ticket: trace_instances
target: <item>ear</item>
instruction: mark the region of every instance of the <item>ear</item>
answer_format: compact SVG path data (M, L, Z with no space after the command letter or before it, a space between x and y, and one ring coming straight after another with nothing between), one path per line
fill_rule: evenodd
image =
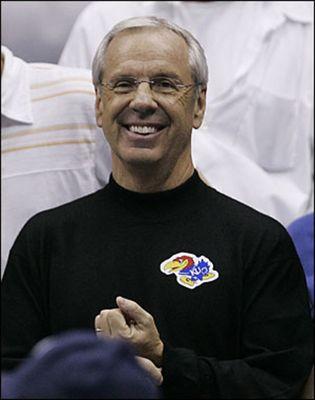
M203 119L206 107L206 96L207 88L205 87L199 89L197 95L195 102L194 109L193 124L193 128L197 129L201 126Z
M95 91L96 98L95 101L95 114L97 126L102 128L103 124L103 106L102 99L101 97L99 88L96 88Z

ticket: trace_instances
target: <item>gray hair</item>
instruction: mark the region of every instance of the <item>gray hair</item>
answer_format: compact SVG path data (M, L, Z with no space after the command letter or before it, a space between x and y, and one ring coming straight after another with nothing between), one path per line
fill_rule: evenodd
M164 19L150 16L147 17L133 17L122 21L116 24L106 35L101 42L94 57L92 65L92 74L94 87L96 87L101 83L103 75L103 69L107 48L114 37L119 33L125 30L133 28L143 28L150 27L165 28L174 32L186 41L188 48L189 65L190 65L192 73L192 78L196 84L200 84L205 87L208 81L208 69L206 57L203 49L197 40L193 36L193 35L186 30Z

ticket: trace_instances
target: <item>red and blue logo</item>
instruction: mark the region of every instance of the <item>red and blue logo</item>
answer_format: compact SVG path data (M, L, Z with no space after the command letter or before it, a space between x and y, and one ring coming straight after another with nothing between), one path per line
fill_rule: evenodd
M219 277L219 273L215 270L213 265L211 261L206 257L202 255L199 257L193 254L182 252L174 255L161 263L160 268L162 272L168 275L175 274L177 278L177 282L181 285L187 287L185 288L193 289L201 285L215 280Z

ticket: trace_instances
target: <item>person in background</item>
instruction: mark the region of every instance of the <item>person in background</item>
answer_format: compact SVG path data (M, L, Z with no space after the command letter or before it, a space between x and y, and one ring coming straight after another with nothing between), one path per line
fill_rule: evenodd
M71 328L95 328L97 335L119 337L133 345L137 355L150 361L163 374L162 393L167 398L297 398L309 374L312 362L312 329L307 290L303 269L289 234L279 222L219 192L203 183L193 165L191 154L191 133L201 126L205 110L208 73L204 52L198 41L187 31L162 19L146 17L127 19L118 24L105 36L98 49L93 61L93 81L96 92L96 120L106 136L112 152L112 173L108 184L101 190L62 206L36 214L22 229L12 249L2 283L2 366L7 369L17 366L35 343L44 337Z
M311 213L299 218L288 226L288 231L291 236L293 240L298 254L305 272L309 295L311 304L312 315L314 318L314 213Z
M292 238L299 256L305 273L309 296L312 317L314 320L314 213L310 213L299 218L288 226L288 231ZM301 399L314 399L314 364L312 370L304 389Z
M91 68L92 58L102 38L116 22L129 16L153 15L164 18L188 29L200 42L205 50L209 65L209 89L207 93L207 108L204 122L198 132L193 132L192 152L194 165L209 184L226 194L251 206L262 212L279 220L284 226L313 209L313 93L314 48L313 43L313 24L314 2L253 1L156 1L110 2L91 2L79 15L58 62L62 65Z
M35 3L31 1L5 1L1 3L1 19L2 23L1 40L2 44L9 48L13 53L27 62L36 62L57 64L62 50L71 30L73 24L79 14L91 1L44 1L46 0Z
M147 372L137 362L131 346L121 340L111 339L98 339L92 330L76 330L49 337L41 341L34 347L29 356L17 369L8 373L3 373L1 383L1 398L10 399L124 399L156 399L161 397L155 382Z
M27 63L17 57L7 48L2 45L1 50L1 155L2 159L1 180L1 276L2 278L10 249L18 233L29 218L38 212L70 201L95 191L106 184L111 167L108 146L101 131L95 124L94 109L94 91L89 70L64 67L57 65L41 63Z

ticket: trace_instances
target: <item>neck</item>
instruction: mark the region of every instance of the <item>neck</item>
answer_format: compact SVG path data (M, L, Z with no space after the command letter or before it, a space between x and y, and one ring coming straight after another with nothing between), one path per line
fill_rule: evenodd
M183 160L174 164L173 168L167 168L161 163L158 165L146 166L132 165L123 165L119 159L113 157L113 165L112 163L113 176L116 182L121 186L129 190L141 193L150 193L159 192L172 189L179 186L192 176L194 169L190 154L188 158L183 164Z

